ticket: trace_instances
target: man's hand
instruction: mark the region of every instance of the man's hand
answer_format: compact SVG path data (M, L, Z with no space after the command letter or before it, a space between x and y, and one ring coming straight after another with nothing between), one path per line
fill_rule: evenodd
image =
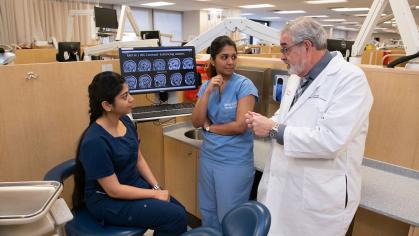
M260 114L253 112L250 111L245 114L246 119L245 121L249 128L253 129L254 133L258 136L263 137L265 137L269 135L269 130L273 128L275 124L276 123L272 120Z

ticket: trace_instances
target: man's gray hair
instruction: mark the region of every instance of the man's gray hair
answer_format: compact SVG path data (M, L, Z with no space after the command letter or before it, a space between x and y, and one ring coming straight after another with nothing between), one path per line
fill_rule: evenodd
M281 34L288 34L291 38L294 43L298 43L307 40L311 41L317 50L327 49L327 34L323 27L316 21L308 17L300 17L286 25L282 31L281 30Z

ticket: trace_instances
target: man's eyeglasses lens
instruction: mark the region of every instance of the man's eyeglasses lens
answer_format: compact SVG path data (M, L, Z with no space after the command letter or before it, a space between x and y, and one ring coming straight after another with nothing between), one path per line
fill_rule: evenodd
M305 41L301 41L301 42L296 43L288 47L282 47L280 50L281 53L286 54L288 53L291 48L300 44L304 42Z

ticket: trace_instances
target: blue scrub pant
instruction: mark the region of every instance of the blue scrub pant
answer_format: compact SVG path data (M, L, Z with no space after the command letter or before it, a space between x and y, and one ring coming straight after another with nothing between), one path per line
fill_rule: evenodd
M155 199L127 200L120 200L112 199L112 201L117 201L119 205L122 201L123 206L117 213L110 210L106 210L103 215L105 224L120 226L154 229L154 236L178 236L187 231L187 221L185 208L175 199L171 197L170 202L167 202Z
M221 222L225 214L230 210L243 203L248 201L249 199L254 177L255 170L253 165L239 166L229 165L215 162L211 160L200 157L200 163L198 183L198 193L200 209L202 217L202 225L214 228L221 231Z

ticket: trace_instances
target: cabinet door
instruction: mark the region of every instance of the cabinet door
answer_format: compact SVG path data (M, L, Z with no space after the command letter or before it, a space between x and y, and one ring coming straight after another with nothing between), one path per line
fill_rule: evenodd
M164 137L164 159L165 181L165 188L169 190L170 194L173 196L184 205L189 213L196 215L197 210L196 207L196 200L197 190L196 186L197 176L197 171L196 167L198 150L193 147L170 138Z
M198 197L198 193L197 191L196 197L197 201L196 199L196 212L195 216L199 218L200 219L202 219L202 214L201 216L199 201ZM199 149L197 152L197 158L196 167L197 171L196 186L198 185L199 172L200 168L199 153L200 155Z
M137 129L141 140L140 144L140 148L143 155L154 175L157 179L161 186L165 187L164 171L163 156L163 136L162 127L156 125L152 122L146 122L137 124Z

